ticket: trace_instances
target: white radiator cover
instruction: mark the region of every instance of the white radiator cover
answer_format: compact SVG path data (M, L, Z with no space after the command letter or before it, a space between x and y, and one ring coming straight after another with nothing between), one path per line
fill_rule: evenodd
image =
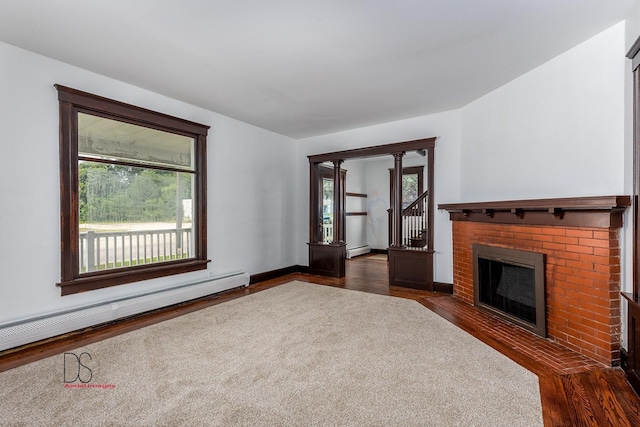
M183 285L178 287L149 293L138 296L110 301L86 307L11 323L0 326L0 351L8 349L40 340L95 325L198 298L235 288L249 285L250 278L247 273L234 273L227 275L208 279Z
M371 250L369 245L361 245L363 246L359 246L352 248L348 248L346 258L350 259L355 256L362 255L370 252Z

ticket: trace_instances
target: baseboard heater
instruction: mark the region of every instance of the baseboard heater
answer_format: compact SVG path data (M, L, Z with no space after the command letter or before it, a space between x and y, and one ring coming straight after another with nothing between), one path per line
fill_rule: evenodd
M369 245L361 245L352 248L348 248L347 251L347 256L346 254L347 259L351 259L353 257L369 253L371 250Z
M191 300L231 289L249 285L250 276L246 273L233 273L224 276L214 277L165 290L161 290L137 296L110 301L89 306L6 324L0 326L0 351L92 326L152 310Z

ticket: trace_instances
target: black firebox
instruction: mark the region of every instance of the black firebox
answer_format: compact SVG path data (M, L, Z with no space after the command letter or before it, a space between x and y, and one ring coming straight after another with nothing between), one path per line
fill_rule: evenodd
M486 245L473 244L474 266L474 301L476 306L483 308L505 319L521 326L541 336L546 337L545 272L544 274L545 259L544 254Z

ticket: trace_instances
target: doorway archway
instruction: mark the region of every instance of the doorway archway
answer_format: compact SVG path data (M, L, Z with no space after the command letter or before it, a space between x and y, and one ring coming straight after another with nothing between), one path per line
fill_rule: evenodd
M314 274L333 277L345 277L346 245L344 238L345 215L344 206L344 182L341 165L345 160L381 156L394 156L394 197L391 201L391 244L388 248L389 254L389 284L394 285L433 290L433 261L434 165L435 137L429 138L309 156L310 170L309 261L310 271ZM405 153L415 151L424 154L427 160L427 183L428 189L424 194L424 208L420 210L425 216L424 234L425 246L420 248L410 248L403 244L402 236L403 232L402 183L402 160ZM322 222L323 216L318 205L320 195L323 173L326 174L325 162L333 164L334 189L333 204L333 238L331 242L326 242L322 232Z

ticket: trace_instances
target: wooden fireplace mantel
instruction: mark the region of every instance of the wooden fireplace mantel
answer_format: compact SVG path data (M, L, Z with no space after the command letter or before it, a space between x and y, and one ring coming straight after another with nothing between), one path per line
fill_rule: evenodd
M437 208L449 211L451 220L511 224L536 225L555 225L582 227L621 228L623 211L631 204L631 196L596 196L592 197L557 198L482 202L439 204Z

